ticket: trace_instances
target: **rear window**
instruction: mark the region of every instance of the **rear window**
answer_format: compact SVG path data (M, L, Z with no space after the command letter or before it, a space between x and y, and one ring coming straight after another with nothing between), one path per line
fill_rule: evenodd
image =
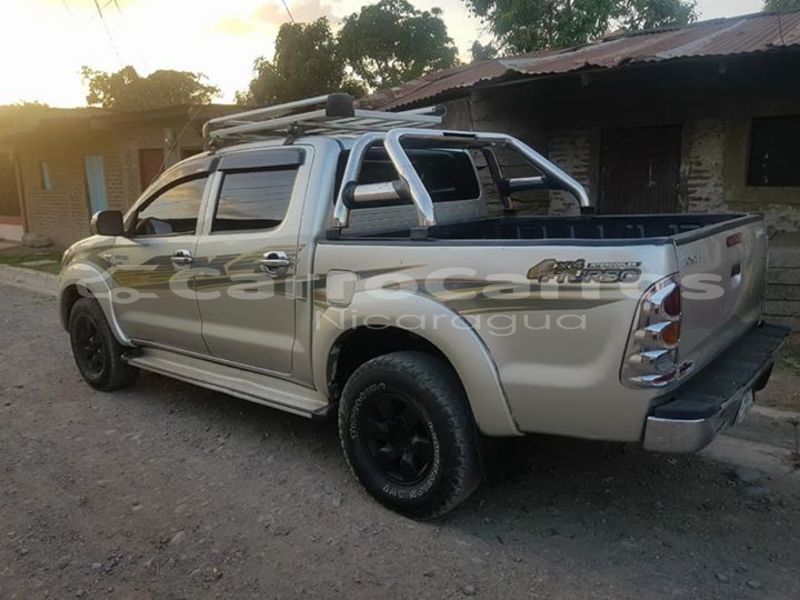
M297 175L297 168L273 169L225 173L212 226L212 233L226 231L246 231L272 229L281 224L286 215Z
M456 150L419 149L407 151L408 156L419 175L434 203L477 199L480 195L480 186L470 156L465 152ZM368 152L363 164L358 183L365 184L388 182L398 179L397 171L383 148L374 148ZM344 151L340 157L338 189L341 182L341 175L350 153Z

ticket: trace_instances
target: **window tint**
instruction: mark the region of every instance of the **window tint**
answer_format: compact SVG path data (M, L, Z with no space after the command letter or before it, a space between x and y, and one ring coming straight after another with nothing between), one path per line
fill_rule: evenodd
M748 185L764 187L800 186L800 115L790 117L761 118L753 120Z
M480 194L480 188L469 155L462 151L410 149L407 153L411 162L434 202L443 202L476 199ZM398 175L392 163L382 148L377 148L370 151L365 158L359 178L359 183L364 184L385 182L397 179Z
M423 150L412 149L407 150L407 154L434 202L473 200L480 196L481 189L480 184L476 178L473 165L468 154L464 152L444 149ZM398 174L383 148L377 147L370 150L365 157L358 181L359 184L382 183L398 179ZM350 150L340 153L337 169L336 190L340 187Z
M199 210L203 194L207 181L207 176L180 183L166 190L160 194L138 213L135 231L135 235L163 235L192 234L196 232Z
M269 229L280 225L286 215L297 173L297 169L280 169L225 173L216 212L212 226L212 232Z

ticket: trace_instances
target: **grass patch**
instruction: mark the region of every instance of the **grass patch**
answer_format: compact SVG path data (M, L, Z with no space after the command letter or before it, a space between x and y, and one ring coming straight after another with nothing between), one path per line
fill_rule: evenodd
M60 273L60 265L62 253L57 251L47 250L38 251L29 249L15 249L0 252L0 265L6 265L15 267L24 268L55 274ZM46 264L32 265L24 263L34 263L38 261L54 261Z
M778 360L778 365L782 370L787 371L795 375L800 376L800 335L792 335L785 345Z

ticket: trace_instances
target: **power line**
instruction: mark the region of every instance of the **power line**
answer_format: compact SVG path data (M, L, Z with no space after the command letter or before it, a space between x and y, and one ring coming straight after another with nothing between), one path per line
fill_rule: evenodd
M121 55L103 14L102 9L100 5L98 0L94 0L94 4L96 8L110 43L119 62L120 68L124 67L123 61Z
M130 31L125 25L124 28L129 44L132 38L132 44L140 61L146 72L150 73L150 68L147 59L146 59L141 47L137 41L136 36L131 36ZM124 21L124 15L118 0L108 0L107 5L113 3L117 10L120 20Z
M289 8L287 4L286 0L281 0L284 7L287 13L292 24L296 23Z
M62 0L62 3L68 13L69 17L73 17L72 12L67 1L68 0Z

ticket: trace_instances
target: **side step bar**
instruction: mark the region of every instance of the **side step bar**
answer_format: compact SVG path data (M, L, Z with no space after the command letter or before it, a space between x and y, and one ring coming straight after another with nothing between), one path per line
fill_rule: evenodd
M137 354L128 356L126 360L130 365L243 399L312 419L325 420L332 411L333 405L319 392L291 382L261 374L251 372L165 350L147 347L140 350Z

